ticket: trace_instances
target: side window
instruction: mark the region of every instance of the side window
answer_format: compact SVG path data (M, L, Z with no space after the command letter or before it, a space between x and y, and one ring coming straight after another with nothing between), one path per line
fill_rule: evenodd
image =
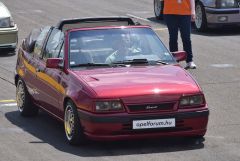
M62 45L64 38L64 34L59 30L55 28L54 28L51 33L48 39L45 50L43 57L44 59L51 58L56 58L58 57L61 50Z
M48 33L51 27L49 26L43 28L42 27L41 32L36 41L34 49L34 54L38 56L39 58L41 55L41 53L44 41L45 40Z
M64 60L64 41L61 45L61 48L59 53L58 58L63 58ZM61 62L60 66L64 66L64 61L62 61L62 64Z
M61 48L60 52L58 56L58 58L64 58L64 41L61 46Z

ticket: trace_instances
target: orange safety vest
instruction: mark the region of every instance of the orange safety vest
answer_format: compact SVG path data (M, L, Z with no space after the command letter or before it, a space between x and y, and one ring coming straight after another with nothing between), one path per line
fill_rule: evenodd
M191 5L190 0L164 0L164 9L163 13L166 14L183 15L191 15Z

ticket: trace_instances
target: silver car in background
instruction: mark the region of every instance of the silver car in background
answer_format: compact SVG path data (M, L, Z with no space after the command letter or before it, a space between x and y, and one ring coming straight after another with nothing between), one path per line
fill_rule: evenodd
M11 51L15 51L16 47L17 47L18 35L18 30L17 26L14 22L12 17L9 11L5 5L1 2L0 3L0 49L3 48L5 48Z
M196 16L195 25L197 30L200 31L205 31L207 28L212 27L217 27L233 25L240 26L240 0L197 0L195 1L196 5ZM165 0L154 0L154 12L157 19L162 19L163 17L163 7L164 9L163 1Z

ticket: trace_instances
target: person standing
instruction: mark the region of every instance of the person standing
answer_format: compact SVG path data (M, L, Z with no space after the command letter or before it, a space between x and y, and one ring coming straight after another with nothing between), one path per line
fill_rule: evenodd
M164 9L163 11L164 15L164 19L167 25L169 33L169 44L170 52L173 52L178 51L178 31L180 31L181 36L183 44L183 48L185 52L186 50L187 56L186 62L187 64L185 68L186 69L195 69L196 65L193 61L192 47L191 40L191 21L195 21L195 0L164 0Z

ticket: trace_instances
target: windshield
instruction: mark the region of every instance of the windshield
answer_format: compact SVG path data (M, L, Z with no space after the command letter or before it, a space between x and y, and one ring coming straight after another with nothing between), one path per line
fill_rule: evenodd
M157 36L151 29L147 28L118 28L116 29L100 29L94 30L74 31L70 33L69 40L69 61L70 67L78 67L91 64L92 67L95 63L96 66L107 65L124 62L140 62L138 60L143 60L147 62L163 62L167 64L170 63L176 63L172 56Z

